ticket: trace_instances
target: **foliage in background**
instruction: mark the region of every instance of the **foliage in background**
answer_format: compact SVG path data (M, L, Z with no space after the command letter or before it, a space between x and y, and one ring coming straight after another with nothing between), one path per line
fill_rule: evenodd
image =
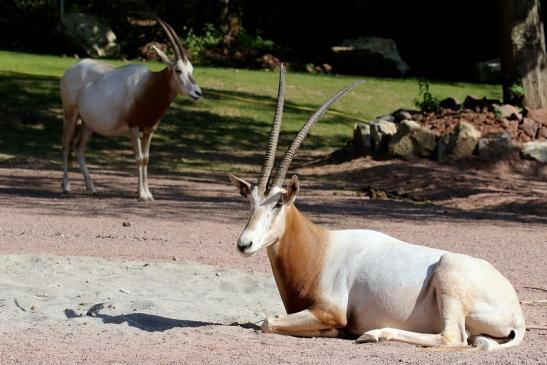
M324 7L313 2L237 0L65 0L65 12L81 12L98 17L112 28L117 36L122 50L122 58L131 59L137 57L139 48L152 41L165 41L165 37L154 27L134 27L127 19L132 12L147 11L156 13L172 25L182 38L186 37L184 28L193 30L194 35L201 37L205 24L213 24L215 29L228 29L228 38L242 27L254 40L271 40L282 49L292 51L288 54L273 52L274 56L294 64L297 60L302 70L308 62L319 66L324 63L333 64L331 48L345 39L368 35L391 38L396 42L402 58L411 66L414 75L441 76L452 80L468 78L474 62L482 61L496 57L498 52L496 17L491 16L496 0L444 2L429 0L414 2L399 0L384 2L376 0L348 0L334 6ZM55 31L60 19L59 0L0 0L0 49L62 55L72 55L80 51L66 45L59 33ZM423 42L432 34L438 34L444 40L435 46L435 57L431 57L431 42ZM465 41L465 52L453 45ZM466 19L465 27L461 27L461 19Z
M273 41L264 39L258 34L252 34L248 32L241 26L236 33L231 32L226 28L215 27L212 23L207 23L199 34L190 29L182 42L189 48L193 62L199 65L208 65L228 67L251 68L261 68L265 66L262 60L263 55L274 53L278 54L283 51L275 45Z
M439 109L440 99L434 96L433 96L429 89L429 83L428 83L420 79L419 84L419 97L414 100L415 106L419 108L422 112L437 112Z
M520 107L524 107L525 91L522 85L520 84L515 83L510 87L508 91L509 93L509 102L513 105Z

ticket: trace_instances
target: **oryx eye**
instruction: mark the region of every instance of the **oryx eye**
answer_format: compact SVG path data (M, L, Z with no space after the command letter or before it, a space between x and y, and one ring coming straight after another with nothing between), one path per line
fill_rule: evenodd
M175 71L177 74L181 74L182 72L182 70L180 68L176 68Z
M281 208L283 204L282 203L281 201L278 201L275 206L274 208L277 209Z

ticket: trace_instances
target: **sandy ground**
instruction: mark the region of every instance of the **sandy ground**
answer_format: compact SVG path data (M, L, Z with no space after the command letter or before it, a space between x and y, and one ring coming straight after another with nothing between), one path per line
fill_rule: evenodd
M385 343L356 345L349 339L306 339L262 334L257 329L265 315L284 312L265 253L261 252L250 258L244 258L236 252L235 243L245 223L248 208L222 176L151 176L151 188L157 200L151 203L140 203L132 199L136 181L132 174L92 171L101 194L95 197L85 193L79 174L73 174L73 195L60 195L60 172L0 166L0 363L86 364L255 363L356 363L544 364L547 357L547 331L528 330L524 342L519 347L493 353L467 353L437 352L399 343ZM495 168L489 173L464 172L468 179L457 180L453 170L428 163L415 164L416 171L430 171L425 184L400 192L406 199L386 200L368 200L361 192L359 182L354 181L343 188L333 179L321 180L321 172L345 180L350 175L390 187L389 176L402 174L412 182L416 174L386 163L371 164L363 172L352 165L303 169L303 190L297 205L316 222L331 228L368 228L382 231L407 241L473 255L490 261L512 282L522 300L547 299L547 292L536 288L547 288L547 217L544 212L547 195L547 184L542 174L513 175ZM547 324L547 306L522 304L528 324ZM463 195L459 192L478 183L480 188Z

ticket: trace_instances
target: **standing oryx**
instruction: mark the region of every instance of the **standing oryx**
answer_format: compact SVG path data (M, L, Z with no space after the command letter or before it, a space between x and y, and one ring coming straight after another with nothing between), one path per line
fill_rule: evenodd
M78 118L82 119L81 131L74 145L87 188L96 194L96 189L89 174L85 161L84 153L86 144L94 132L106 136L130 135L138 171L138 200L154 200L148 188L147 171L150 143L153 132L157 129L161 118L178 93L185 94L195 99L201 97L202 93L192 76L193 68L179 39L171 26L158 19L157 20L166 33L178 59L171 61L159 48L153 47L167 67L160 72L153 72L143 65L129 65L116 68L98 61L87 59L82 60L65 72L61 80L61 95L64 112L63 153L64 172L62 186L64 193L71 190L68 175L68 163L74 132Z
M286 153L274 179L270 181L282 115L284 78L281 70L277 107L264 164L256 186L232 175L231 181L250 202L251 216L236 246L243 255L250 255L262 248L266 248L280 294L288 314L266 318L261 331L280 334L310 337L315 336L335 337L343 333L359 337L356 342L376 342L382 340L393 340L424 346L454 347L471 345L488 350L519 345L525 334L524 317L514 288L493 266L483 260L464 255L406 243L379 232L368 230L329 231L312 223L293 205L301 186L294 175L284 190L282 184L293 157L308 132L329 106L358 84L348 85L326 102L302 128Z

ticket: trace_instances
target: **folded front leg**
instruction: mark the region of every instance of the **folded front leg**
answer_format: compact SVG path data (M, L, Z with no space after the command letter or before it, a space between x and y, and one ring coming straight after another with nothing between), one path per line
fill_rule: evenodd
M318 318L314 313L309 310L304 310L296 313L285 315L277 315L272 317L268 317L263 323L261 328L262 332L296 336L301 337L337 337L339 334L339 330L331 325L325 323Z

